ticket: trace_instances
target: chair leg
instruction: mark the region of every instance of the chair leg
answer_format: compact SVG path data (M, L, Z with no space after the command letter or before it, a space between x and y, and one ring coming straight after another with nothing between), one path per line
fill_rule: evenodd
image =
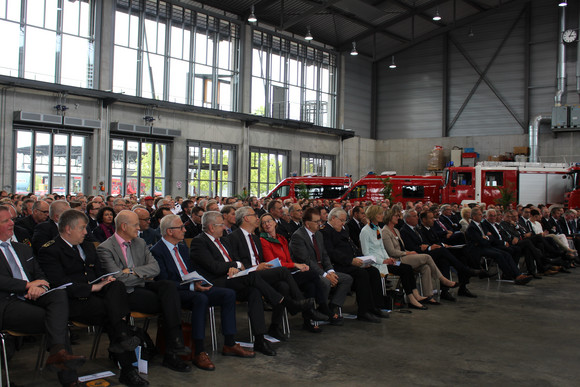
M8 387L10 387L11 382L10 381L8 366L8 362L5 343L5 338L3 333L0 333L0 339L2 347L3 360L3 364L0 365L0 387L2 387L2 368L4 368L6 375L6 382Z
M421 273L418 273L417 276L417 283L419 284L418 289L420 295L424 297L422 282L422 277Z
M252 330L252 326L251 321L248 315L249 336L250 342L254 343L254 336Z
M289 339L290 335L290 327L289 322L288 313L286 308L284 308L283 318L282 323L283 321L283 331L288 337Z
M214 352L217 351L217 333L216 328L215 313L215 309L212 305L209 309L209 311L210 333L212 342L212 349Z
M47 338L45 334L43 334L40 341L40 346L39 351L37 356L37 360L35 368L36 371L42 371L44 363L45 354L46 352Z
M94 360L96 357L98 350L102 333L102 327L100 326L94 326L94 334L95 336L93 340L93 344L92 349L90 355L90 360Z

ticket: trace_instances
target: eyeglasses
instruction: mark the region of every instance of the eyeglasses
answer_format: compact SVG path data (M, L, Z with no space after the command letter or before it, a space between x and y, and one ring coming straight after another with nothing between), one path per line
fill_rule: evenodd
M271 219L265 219L267 220L263 220L262 223L263 224L269 224L275 222Z
M185 229L185 225L180 225L182 226L169 227L168 229Z
M253 216L257 217L257 214L253 213L245 215L248 216Z
M224 223L216 223L212 225L219 227L224 226Z

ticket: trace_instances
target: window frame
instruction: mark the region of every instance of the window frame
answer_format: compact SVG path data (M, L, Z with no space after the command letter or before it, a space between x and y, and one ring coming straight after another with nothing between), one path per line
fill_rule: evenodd
M220 196L232 196L236 192L238 160L238 146L235 144L221 143L199 140L188 140L186 151L186 178L187 196L207 196L211 197ZM190 179L190 168L193 172L195 164L190 163L190 148L198 147L200 158L203 153L203 149L210 149L210 154L212 154L212 161L208 164L210 167L208 170L210 174L217 171L223 173L224 169L222 168L224 165L228 166L228 175L231 180L214 180L210 178L205 180L201 179L202 164L198 160L197 167L197 179ZM220 151L221 166L219 170L212 169L211 166L218 164L213 163L213 151ZM207 195L201 195L201 187L202 181L209 181L209 191ZM218 195L217 191L223 192L224 182L231 186L231 191L226 195ZM227 165L223 163L223 151L233 152ZM197 182L193 188L197 191L193 193L190 192L190 183ZM229 169L232 164L232 159L234 162L233 168Z
M291 151L287 150L268 148L251 146L249 154L248 175L248 191L250 196L255 196L260 197L265 196L282 181L285 177L289 175ZM260 158L258 155L258 181L252 181L251 173L252 169L252 153L264 154L268 154L268 159L272 156L276 156L276 174L280 168L284 169L281 174L275 182L271 182L269 179L270 175L270 171L266 172L267 179L264 183L259 181L260 173ZM286 157L286 162L282 161L282 165L279 165L278 156ZM267 187L266 191L262 194L260 192L260 188L263 184ZM258 192L252 192L252 186L257 184L258 188Z
M307 173L309 174L314 173L318 176L325 177L330 177L335 176L336 164L336 156L334 155L316 153L306 152L300 152L300 175L303 176ZM306 158L313 159L316 163L316 161L320 161L321 166L325 160L331 161L331 169L330 173L324 173L324 169L327 167L323 167L322 173L316 172L318 171L312 172L304 171L304 167L303 163ZM309 164L314 164L313 162Z

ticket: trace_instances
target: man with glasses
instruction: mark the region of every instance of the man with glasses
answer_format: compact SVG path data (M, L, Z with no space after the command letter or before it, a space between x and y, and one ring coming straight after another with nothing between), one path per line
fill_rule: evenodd
M299 204L292 204L289 208L290 221L286 223L286 230L291 238L292 234L302 226L302 218L303 210Z
M314 208L307 208L303 213L303 225L293 234L289 244L289 248L293 261L308 264L310 269L316 272L322 282L325 293L325 300L329 299L331 289L333 290L329 305L330 314L329 316L331 324L336 325L342 325L342 318L338 315L338 310L344 303L353 283L353 278L346 273L336 272L327 253L324 242L323 235L319 232L321 224L321 218L318 210Z
M273 200L268 203L268 213L273 217L277 224L276 229L276 233L281 235L289 241L290 237L287 226L289 222L286 222L283 218L283 208L282 203L278 200Z
M311 309L313 303L311 299L294 300L285 297L273 288L259 275L254 271L242 276L231 278L246 268L236 255L228 241L223 239L224 222L222 214L216 211L209 211L204 213L202 220L203 233L192 239L190 254L199 273L216 286L226 287L235 290L239 300L248 302L248 313L256 339L254 349L268 356L276 356L275 352L264 338L266 330L263 308L262 295L275 309L286 306L291 314Z
M49 213L49 204L46 202L41 200L34 203L32 207L32 214L23 218L19 219L15 224L19 226L25 228L30 236L34 235L34 230L37 225L47 220Z
M152 229L150 226L150 215L147 209L143 206L140 205L132 210L138 215L139 221L139 229L140 227L139 236L140 238L144 239L148 247L150 248L158 242L161 238L161 233L157 230Z
M236 326L236 317L235 310L236 294L233 290L216 286L198 281L182 284L184 276L194 271L187 247L180 242L184 239L185 227L178 215L168 215L161 220L160 226L162 239L150 250L160 266L160 273L157 279L173 281L177 287L182 307L191 310L192 338L194 342L194 351L193 364L203 370L213 371L215 367L205 350L204 345L206 316L209 306L221 306L221 314L222 333L224 334L224 346L221 353L226 356L254 357L256 353L244 349L235 342Z
M153 279L160 274L160 269L158 264L151 254L144 240L138 237L139 225L139 218L137 214L131 211L123 210L115 218L115 234L99 245L97 251L102 266L107 273L115 273L116 280L124 283L127 290L130 310L150 314L161 313L164 322L165 340L167 347L165 356L162 364L166 367L178 372L189 372L192 368L180 359L178 355L186 355L192 352L184 344L181 326L181 305L176 285L171 281L164 280L154 281Z

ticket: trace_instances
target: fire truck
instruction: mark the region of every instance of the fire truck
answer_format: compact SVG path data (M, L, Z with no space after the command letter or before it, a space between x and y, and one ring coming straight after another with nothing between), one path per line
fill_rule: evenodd
M441 203L456 203L473 202L491 204L495 204L497 199L501 196L500 189L506 189L514 192L518 204L546 204L563 203L566 192L569 188L571 176L579 177L577 173L571 174L569 164L559 163L498 162L478 162L475 167L449 167L444 170L443 185L441 189Z
M350 177L323 177L311 175L306 176L290 177L283 180L274 187L265 197L275 199L284 200L289 198L296 202L299 198L318 199L323 199L336 200L340 198L351 185L352 181Z
M384 172L378 175L371 172L366 176L358 180L341 198L341 200L348 200L352 202L358 201L360 202L371 201L375 203L384 199L385 182L391 186L391 196L394 202L404 202L413 201L411 202L425 201L440 202L440 194L443 181L442 176L398 176L393 172Z
M571 166L568 172L568 182L567 191L565 195L564 203L567 208L580 208L580 163L576 163L575 165Z

